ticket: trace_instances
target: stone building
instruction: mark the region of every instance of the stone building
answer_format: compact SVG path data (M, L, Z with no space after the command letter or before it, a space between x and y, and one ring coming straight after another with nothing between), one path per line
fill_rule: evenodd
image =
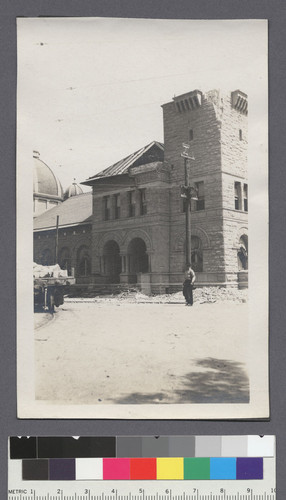
M105 283L139 284L144 291L157 293L174 290L181 286L185 269L186 227L186 201L181 197L182 187L185 183L185 168L183 155L183 144L188 145L189 154L193 159L187 161L188 179L196 194L191 202L191 257L198 284L236 286L247 280L248 233L247 228L248 195L247 172L247 95L238 90L226 94L216 90L205 93L196 90L173 98L171 102L163 104L164 145L155 141L81 183L92 187L92 208L89 216L84 220L77 216L77 204L83 195L74 196L74 205L64 208L67 203L72 203L72 197L62 203L63 210L70 213L69 225L74 241L66 236L66 248L70 248L70 262L77 266L77 248L80 248L81 230L85 225L85 246L89 251L88 280L95 285ZM35 249L39 244L39 230L43 233L43 219L35 232ZM59 207L48 212L58 212Z

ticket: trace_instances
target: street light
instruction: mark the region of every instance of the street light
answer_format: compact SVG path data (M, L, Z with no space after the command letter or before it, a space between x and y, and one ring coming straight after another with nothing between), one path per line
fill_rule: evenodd
M184 180L185 184L181 188L181 197L186 200L185 223L186 245L185 265L187 269L191 264L191 214L190 210L191 204L191 200L198 200L197 195L197 189L190 185L188 166L187 162L190 160L195 160L195 158L189 154L190 145L183 143L182 145L184 149L180 156L184 158Z

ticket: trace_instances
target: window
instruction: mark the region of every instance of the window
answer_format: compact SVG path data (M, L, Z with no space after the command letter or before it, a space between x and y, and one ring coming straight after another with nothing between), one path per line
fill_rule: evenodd
M140 189L140 215L143 215L147 214L147 206L146 193L146 189Z
M243 185L239 182L235 182L234 185L234 202L235 210L248 211L248 186L247 184L243 184Z
M77 275L80 276L89 276L91 273L91 260L89 250L87 246L83 245L84 246L81 246L77 252Z
M203 258L202 243L199 237L195 236L191 236L191 259L192 267L195 272L203 272Z
M42 253L40 259L40 264L48 266L53 264L54 260L53 259L52 253L50 249L44 249Z
M238 257L238 264L239 270L247 270L248 268L248 236L246 235L242 235L239 241L239 248L237 253Z
M197 190L197 196L198 200L196 202L196 211L204 210L205 208L205 201L204 182L203 181L195 183L195 187Z
M239 139L241 142L243 138L242 129L239 129Z
M114 217L115 219L119 219L120 217L120 194L115 194L114 197Z
M246 184L244 184L243 191L243 205L244 211L248 212L248 185Z
M194 136L193 131L193 129L190 129L189 132L189 141L193 141Z
M70 251L68 247L63 247L60 252L58 264L60 265L61 269L67 270L69 275L70 273L71 275L71 256Z
M234 185L234 200L235 210L241 210L241 186L239 182L235 182Z
M134 217L135 215L135 191L129 191L128 193L128 197L129 213L129 217Z
M104 220L110 220L110 198L109 196L105 196L103 199L104 218Z

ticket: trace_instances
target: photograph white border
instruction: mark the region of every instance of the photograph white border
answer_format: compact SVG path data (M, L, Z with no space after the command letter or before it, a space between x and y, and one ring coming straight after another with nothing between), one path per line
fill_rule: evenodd
M250 381L250 404L210 404L102 405L58 405L53 402L35 400L34 348L32 255L33 255L33 223L32 160L34 145L34 138L27 130L25 117L18 107L17 124L17 300L17 372L18 418L78 418L141 419L248 419L269 418L268 343L268 87L267 64L267 21L263 20L244 21L259 26L259 35L261 39L261 74L258 78L260 84L257 88L257 82L250 82L248 91L249 109L249 141L248 168L250 209L249 214L249 233L251 237L249 260L249 358L247 362ZM21 86L24 82L19 79L18 84L18 104L20 101ZM30 20L19 19L18 26ZM20 134L22 130L26 130L25 135ZM206 21L192 21L197 23Z

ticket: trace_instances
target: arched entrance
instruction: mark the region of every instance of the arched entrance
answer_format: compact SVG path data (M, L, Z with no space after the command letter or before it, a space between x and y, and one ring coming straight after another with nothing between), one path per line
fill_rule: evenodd
M120 281L121 265L121 261L119 245L113 240L109 240L104 246L103 251L103 272L106 277L109 283L119 283Z
M238 259L238 267L239 271L244 270L248 270L248 236L244 234L240 237L239 244L239 248L237 253Z
M146 249L146 245L143 239L136 237L130 241L127 251L128 252L129 268L129 283L137 283L137 273L147 273L149 269L148 262L148 255Z

